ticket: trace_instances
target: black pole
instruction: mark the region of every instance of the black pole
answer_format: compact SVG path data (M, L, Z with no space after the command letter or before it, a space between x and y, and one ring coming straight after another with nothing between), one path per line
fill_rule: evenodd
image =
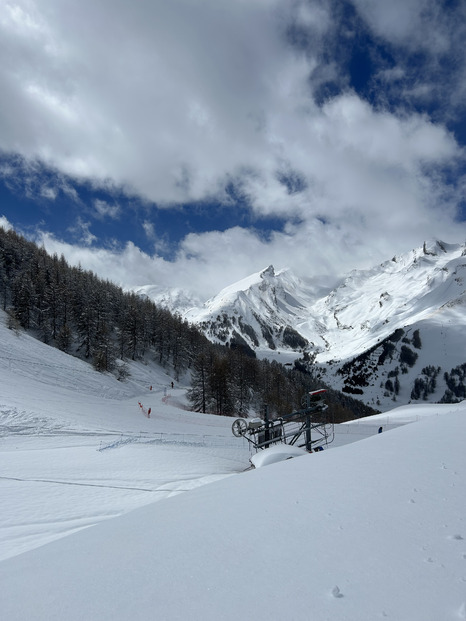
M311 436L311 416L308 412L308 414L306 414L306 435L305 433L306 441L306 449L307 451L311 451L312 447ZM310 395L306 395L306 407L309 409L311 405Z
M267 444L264 445L264 448L268 448L269 444L268 445L269 440L270 440L269 426L268 409L268 405L264 403L264 412L265 432L264 439Z
M312 444L311 441L311 417L308 413L306 416L306 449L307 451L311 451Z

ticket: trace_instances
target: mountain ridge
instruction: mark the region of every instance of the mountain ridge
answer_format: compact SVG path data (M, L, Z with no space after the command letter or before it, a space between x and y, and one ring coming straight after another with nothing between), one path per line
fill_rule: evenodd
M211 341L248 347L261 357L281 356L281 360L294 360L304 355L316 362L312 369L335 388L348 392L375 407L393 407L394 397L409 403L414 385L425 367L440 367L445 374L466 361L465 333L466 323L466 244L448 244L435 238L417 248L365 270L352 270L333 290L318 280L300 278L289 269L276 270L272 265L222 289L219 293L200 305L187 298L177 306L174 296L151 296L156 303L171 304L170 309L200 328ZM362 381L360 372L350 371L351 361L360 366L359 357L381 348L382 362L377 373L368 374L371 378L367 386L357 384ZM422 351L417 351L417 360L411 367L398 358L407 356L406 351L414 334L421 334L419 340L425 344ZM386 383L390 373L404 379L405 389L397 392L381 388L380 382ZM428 395L427 400L444 398L447 384L437 380L438 388ZM393 349L386 343L394 343L393 356L383 355L383 348ZM393 337L400 329L404 335L399 339ZM137 291L148 296L149 288Z

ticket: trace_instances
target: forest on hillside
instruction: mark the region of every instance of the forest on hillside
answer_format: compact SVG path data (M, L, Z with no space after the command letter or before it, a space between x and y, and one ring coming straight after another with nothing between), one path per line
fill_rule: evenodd
M112 373L123 382L129 373L128 360L152 360L169 369L176 380L189 374L191 385L188 395L193 411L230 416L245 416L249 413L260 414L266 405L271 417L288 413L301 407L302 396L310 390L322 387L322 382L316 383L303 364L288 368L274 361L258 360L250 349L237 343L222 345L212 343L194 326L148 299L123 290L114 283L99 278L93 272L70 266L63 256L50 255L42 248L11 230L0 229L0 305L9 316L9 328L23 329L47 344L91 363L97 371ZM330 389L327 400L337 422L373 414L373 410L360 402Z

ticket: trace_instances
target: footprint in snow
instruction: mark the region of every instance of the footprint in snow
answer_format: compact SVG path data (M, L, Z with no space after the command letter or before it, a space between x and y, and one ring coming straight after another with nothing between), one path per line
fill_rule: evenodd
M338 586L334 586L331 593L334 598L341 598L345 596L341 593L339 586L338 588Z

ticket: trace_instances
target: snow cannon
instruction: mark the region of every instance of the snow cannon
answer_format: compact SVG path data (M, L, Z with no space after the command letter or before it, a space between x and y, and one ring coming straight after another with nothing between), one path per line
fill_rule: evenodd
M324 394L326 393L326 389L321 389L314 391L310 391L306 397L306 401L310 404L323 404L324 400Z
M232 432L235 437L241 437L245 435L248 431L253 432L264 426L265 424L263 420L259 418L254 418L249 420L242 418L238 418L233 422L232 427Z
M245 438L256 451L263 451L280 444L299 448L305 452L320 451L332 441L334 437L333 417L328 413L328 406L324 401L326 389L319 389L304 394L301 401L302 409L284 415L277 419L269 420L267 413L267 407L265 407L265 420L258 418L247 419L243 418L236 419L232 425L232 432L235 437ZM288 455L289 452L274 448L272 461L278 459L278 455ZM260 459L261 463L268 462Z

